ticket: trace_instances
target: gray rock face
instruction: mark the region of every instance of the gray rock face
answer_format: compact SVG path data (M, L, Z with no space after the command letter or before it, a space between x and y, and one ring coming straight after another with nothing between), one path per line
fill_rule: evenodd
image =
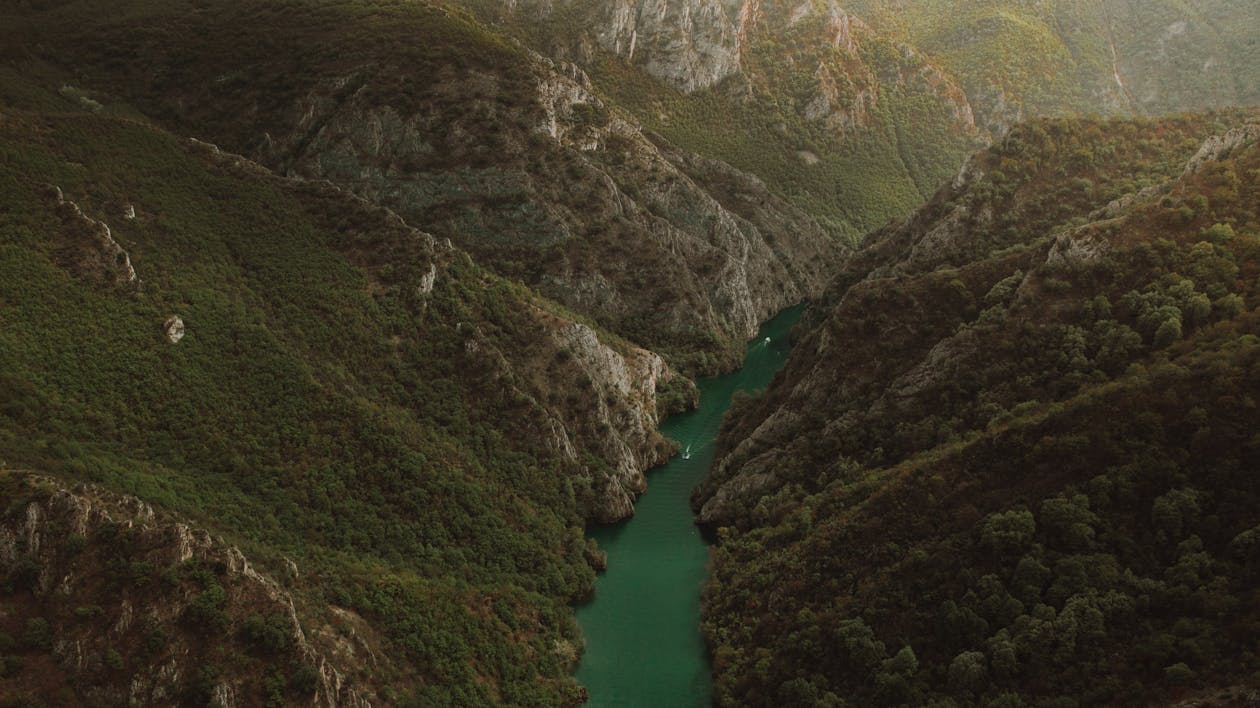
M1074 266L1099 261L1111 248L1106 239L1094 233L1093 227L1087 225L1067 233L1059 234L1055 239L1045 262L1050 265Z
M612 478L597 481L597 497L594 520L600 523L611 523L633 515L633 502L646 488L645 470L660 461L653 445L656 425L655 396L657 381L671 376L665 363L658 355L642 350L632 351L625 355L600 342L595 332L585 325L573 323L555 332L556 341L572 354L577 364L593 383L595 426L608 431L597 443L604 458L613 461Z
M430 268L428 272L422 276L421 280L417 287L417 293L421 295L426 295L432 292L437 280L437 269L436 264L430 264Z
M579 468L577 473L590 483L591 497L583 500L587 519L596 523L613 523L634 515L633 501L646 490L645 471L665 461L665 444L657 429L656 386L676 376L659 355L636 347L607 345L588 325L551 317L548 334L537 360L523 360L516 353L502 351L475 326L463 326L465 366L480 371L517 399L535 401L535 413L546 436L544 443L562 460ZM533 387L529 383L547 363L560 367L551 373L557 380L550 391ZM601 461L596 469L589 468L581 452ZM561 390L572 390L560 401L546 402Z
M1226 159L1233 153L1260 140L1260 120L1253 120L1234 128L1222 135L1212 137L1206 140L1194 157L1188 163L1182 176L1189 176L1202 170L1205 165L1211 162Z
M554 38L556 54L573 56L588 62L597 47L643 69L676 89L691 92L712 87L741 70L741 42L760 0L611 0L607 2L584 3L579 0L507 0L499 11L500 20L513 17L530 21L552 17L559 9L566 12L565 36Z
M162 328L166 341L172 344L178 343L185 335L185 326L183 320L177 315L172 315L163 322Z
M615 0L601 5L603 13L596 36L602 48L641 66L654 76L685 92L711 87L740 70L740 38L742 29L757 2L753 0Z
M261 159L302 177L325 179L396 211L409 222L448 238L510 277L521 277L551 297L648 347L671 349L666 342L699 341L715 333L733 344L755 334L759 322L786 306L819 292L843 249L810 218L774 195L759 181L724 164L683 153L608 108L586 86L585 75L574 66L532 56L532 103L508 107L474 98L463 103L461 116L451 117L433 111L407 112L373 99L365 76L349 75L304 98L295 108L292 133L271 139ZM493 97L506 89L494 75L474 75L463 79L458 90ZM491 121L502 151L486 153L486 121Z

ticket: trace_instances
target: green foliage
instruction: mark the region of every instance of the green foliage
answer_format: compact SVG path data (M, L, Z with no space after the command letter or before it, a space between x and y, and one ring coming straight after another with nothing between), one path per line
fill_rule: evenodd
M223 587L218 582L213 582L204 590L194 597L193 601L185 608L184 619L191 627L210 635L223 631L227 627L228 619L224 609L226 598L226 593Z
M308 697L316 691L319 685L319 673L316 668L308 664L302 664L296 668L288 682L288 687L298 696Z
M983 652L963 652L954 658L949 665L948 674L949 684L954 690L965 693L969 693L975 689L982 688L987 676L986 657Z
M1191 684L1195 681L1196 675L1194 671L1184 662L1179 662L1164 668L1164 676L1166 681L1173 685L1184 685Z
M982 522L981 535L981 543L997 553L1022 553L1032 541L1036 532L1036 520L1031 512L1024 510L1014 510L991 515Z
M732 475L745 463L735 445L779 409L798 412L776 418L779 441L757 449L758 470L783 486L758 489L756 505L731 504L704 597L704 631L713 648L719 704L772 705L783 682L807 676L812 695L834 694L861 705L1039 705L1148 704L1201 686L1255 685L1257 662L1250 640L1260 620L1253 595L1260 541L1260 493L1254 483L1260 451L1250 421L1260 393L1260 298L1260 240L1205 237L1212 224L1255 223L1259 205L1220 187L1239 174L1238 195L1260 178L1260 149L1252 147L1188 177L1176 163L1142 168L1169 175L1162 192L1091 222L1088 217L1125 177L1082 157L1085 151L1136 165L1151 132L1177 146L1197 119L1167 123L1037 122L1020 128L974 166L991 170L999 154L1012 156L1000 181L985 178L958 193L947 189L913 223L874 234L815 314L796 356L764 397L725 424L719 470ZM911 647L917 665L912 677L893 672L892 660L850 648ZM993 221L964 224L956 244L940 235L960 204L970 213L992 209ZM1095 257L1055 259L1069 241L1105 245ZM933 258L903 255L933 232ZM1091 197L1070 182L1083 170L1096 177ZM1191 224L1177 216L1180 203L1195 204ZM1073 231L1046 236L1055 226L1077 220ZM815 520L806 528L787 521L799 514ZM1003 220L1009 212L1029 217L1025 225ZM1082 144L1066 151L1053 134ZM844 628L831 638L810 627Z
M281 654L289 650L292 640L293 630L288 616L277 613L264 618L257 615L252 615L243 622L241 632L246 641L263 652L275 654Z
M7 678L16 676L21 673L25 666L25 662L22 656L12 655L8 656L0 655L0 678Z
M1215 244L1225 244L1235 238L1235 233L1231 225L1218 223L1204 230L1203 235L1204 240L1208 241Z
M205 705L209 704L213 696L214 689L217 684L220 672L216 666L210 664L198 668L195 674L189 678L185 685L182 698L187 704L196 705Z
M695 385L691 380L681 377L658 380L656 394L657 414L660 419L695 408L698 403L698 392Z
M34 617L27 620L21 638L22 645L28 649L46 651L51 648L52 634L49 622L41 617Z
M368 618L397 652L401 682L423 682L429 695L468 705L502 699L524 704L554 704L574 686L568 667L550 649L556 639L577 637L566 602L589 592L594 575L586 561L576 484L584 471L559 457L533 427L538 404L521 394L532 359L551 360L538 297L456 258L439 262L441 273L427 302L417 300L414 284L435 257L407 231L338 192L223 167L194 148L142 124L101 115L44 117L7 115L0 132L0 297L5 304L0 339L0 442L9 463L94 482L194 518L261 559L295 558L310 570L306 600L344 604ZM134 536L123 528L109 527L69 545L109 557L107 579L121 591L189 592L183 625L222 642L248 617L233 617L226 589L211 567L157 568L130 557ZM89 214L105 218L141 273L141 289L102 287L62 255L77 245L38 185L55 182ZM465 323L476 323L483 346L515 356L517 387L506 387L469 358ZM272 619L244 630L267 658L280 646ZM163 340L159 325L174 311L186 321L189 334L176 346ZM38 567L20 559L7 581L17 591L35 582ZM148 635L137 663L160 656L170 639L157 628ZM486 618L469 612L491 599L503 612ZM130 221L114 216L122 203L135 203L140 216Z

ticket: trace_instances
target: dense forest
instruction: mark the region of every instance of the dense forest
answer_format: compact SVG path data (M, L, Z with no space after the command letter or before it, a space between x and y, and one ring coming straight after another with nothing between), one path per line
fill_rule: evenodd
M1259 153L1255 115L1223 114L1156 121L1034 120L970 162L959 180L913 217L869 237L863 252L815 311L786 372L761 398L745 402L724 433L727 457L696 500L721 537L705 598L705 621L723 705L840 704L1076 705L1086 703L1150 704L1178 697L1242 694L1255 688L1255 558L1257 442L1247 423L1257 392L1257 265L1260 261Z
M297 586L300 601L316 616L338 606L368 617L400 655L390 671L363 676L387 702L556 704L575 700L578 689L566 672L579 641L567 602L590 593L594 577L581 529L615 460L601 459L597 440L613 434L589 407L603 403L578 350L558 336L575 317L402 224L397 218L322 184L286 180L130 120L77 114L42 117L6 114L0 126L0 228L5 236L0 251L0 440L6 477L32 469L119 490L214 527L267 566L291 557L304 569ZM112 253L92 249L97 223L82 213L102 214L127 249L136 280L121 276ZM75 623L74 608L47 596L37 610L53 627ZM205 658L224 675L249 674L225 643ZM212 648L248 617L230 617L203 629ZM171 569L152 566L133 570L133 594ZM566 428L583 457L572 459L547 438ZM184 337L172 345L162 328L173 313L184 322ZM21 496L6 498L4 514L20 520L27 512ZM125 661L136 667L162 659L133 646ZM5 614L3 636L21 637L21 617ZM27 586L13 578L3 588L6 605ZM85 552L112 548L106 538L88 535ZM644 440L648 461L665 451L663 440ZM599 335L631 357L634 350L609 335Z

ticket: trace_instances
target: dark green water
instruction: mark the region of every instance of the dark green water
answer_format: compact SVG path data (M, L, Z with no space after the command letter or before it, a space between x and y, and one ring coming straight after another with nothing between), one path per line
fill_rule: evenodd
M594 600L576 609L586 642L586 649L576 675L579 682L588 687L591 707L606 708L625 706L640 708L702 707L711 705L710 665L699 627L699 597L708 559L707 545L693 521L688 494L705 477L714 456L714 439L735 391L764 388L788 358L788 332L800 316L801 306L784 311L764 325L747 350L744 367L733 374L697 381L702 395L698 410L669 418L662 426L662 432L690 451L648 474L649 491L637 502L635 518L616 526L594 529L591 534L608 553L609 570L597 580Z

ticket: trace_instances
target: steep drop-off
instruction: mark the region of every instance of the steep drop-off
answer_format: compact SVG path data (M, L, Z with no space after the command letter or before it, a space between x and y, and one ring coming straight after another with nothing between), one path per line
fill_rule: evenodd
M28 469L132 495L226 537L270 568L291 557L304 570L294 600L315 609L310 622L333 622L338 608L361 615L397 668L377 671L362 658L343 668L353 690L395 701L565 703L581 695L568 672L580 644L567 603L590 593L594 574L582 529L587 520L611 521L630 514L646 469L663 460L669 448L657 432L657 387L687 391L658 356L626 343L520 286L481 269L463 252L407 225L399 216L328 184L278 177L254 163L132 120L85 113L38 114L2 110L0 122L0 469ZM44 606L53 625L64 620L64 597L21 581L33 563L51 573L74 569L71 559L28 557L39 550L29 541L4 557L0 598L10 618ZM24 662L36 674L50 661L72 673L115 659L62 653ZM159 593L133 611L177 620L181 604ZM111 687L149 664L119 644L124 665L104 681ZM229 648L243 617L204 633L206 646ZM196 678L184 668L160 679L165 691ZM15 662L13 686L33 685ZM240 677L250 692L262 684L258 673ZM146 583L156 566L122 582ZM239 696L240 705L262 704L261 695Z
M53 478L8 472L0 480L7 506L0 520L0 570L6 575L5 612L1 620L3 694L8 701L53 705L250 705L263 702L306 702L321 706L369 706L377 700L368 671L398 670L362 618L343 608L329 613L330 623L313 623L305 612L299 614L292 594L276 579L258 572L239 550L204 530L158 512L136 497L114 495L89 484L71 488ZM284 562L285 585L301 583L299 566ZM352 678L347 671L365 672Z

